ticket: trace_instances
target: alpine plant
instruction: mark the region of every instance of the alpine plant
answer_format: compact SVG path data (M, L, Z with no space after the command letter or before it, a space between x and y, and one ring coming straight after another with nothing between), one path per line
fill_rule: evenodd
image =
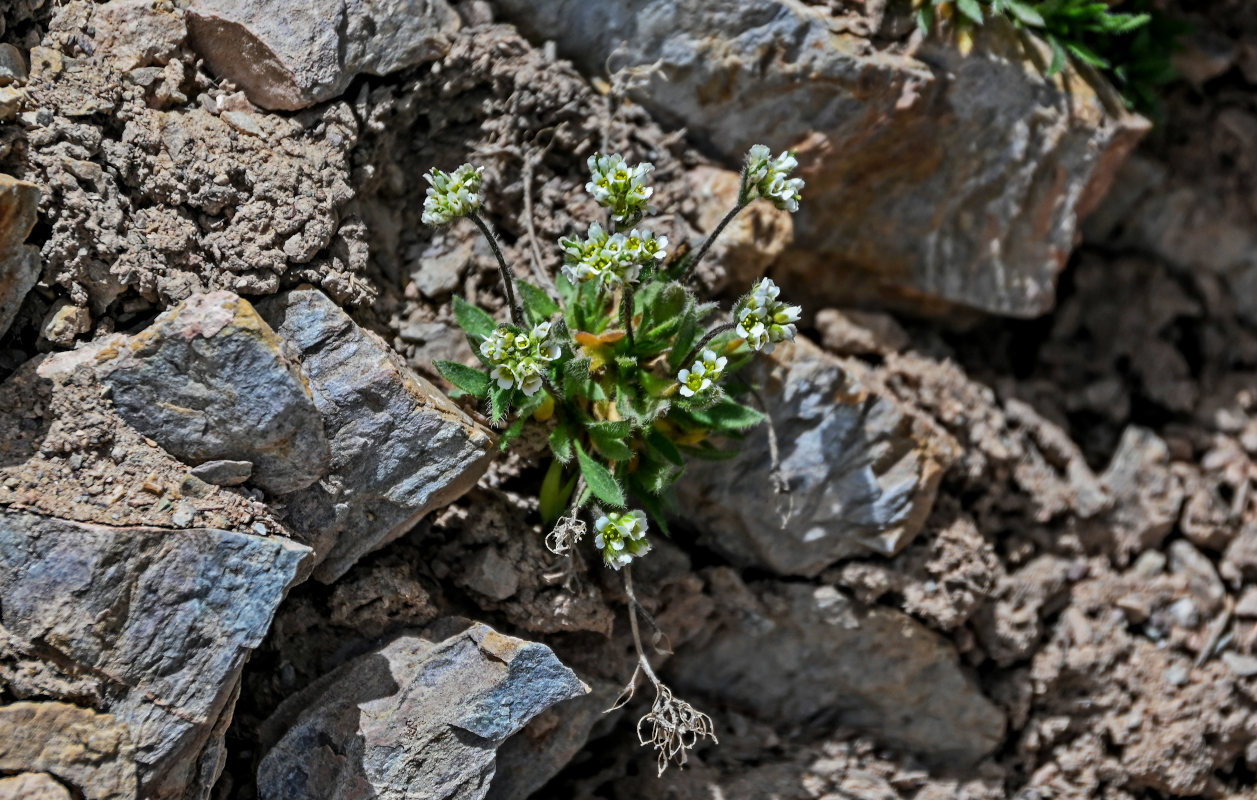
M549 426L550 462L539 491L541 516L551 529L546 546L575 565L589 519L594 532L592 547L605 567L623 573L638 662L621 701L627 702L642 676L656 688L655 704L643 722L653 733L641 740L658 748L660 772L670 761L684 764L687 752L701 737L714 737L708 717L672 695L652 671L640 639L630 565L651 552L650 536L668 533L667 514L677 506L674 485L691 459L723 460L737 452L728 444L765 417L740 400L751 388L734 377L757 352L771 352L776 344L794 339L801 309L781 299L779 287L767 278L755 282L727 313L696 297L685 281L727 225L749 204L761 199L791 213L798 210L805 181L793 175L799 163L791 151L773 155L765 145L754 145L745 157L736 204L696 249L669 256L669 240L642 224L655 190L648 184L651 163L631 164L619 154L590 156L587 190L607 216L556 242L561 263L552 293L515 277L487 223L480 216L482 170L467 163L450 173L430 170L422 221L443 226L466 216L486 235L499 264L511 320L499 323L486 311L456 297L453 312L481 363L480 369L445 360L435 365L457 391L485 402L493 423L503 425L502 448L518 437L530 419ZM664 722L678 719L690 720L683 726Z

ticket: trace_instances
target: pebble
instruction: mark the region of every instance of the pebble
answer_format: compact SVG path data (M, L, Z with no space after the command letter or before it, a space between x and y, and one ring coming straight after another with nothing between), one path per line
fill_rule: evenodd
M223 459L207 461L192 468L191 472L194 476L207 483L220 486L234 486L242 484L249 479L253 470L253 463L246 460L227 460Z
M1139 556L1132 568L1133 572L1138 576L1144 578L1151 578L1161 573L1166 566L1167 558L1162 552L1155 550L1148 550Z
M0 43L0 86L6 86L15 82L25 82L28 77L27 65L20 51L14 45L7 43Z
M1241 677L1251 677L1257 675L1257 658L1251 656L1243 655L1232 651L1228 651L1221 654L1221 660L1237 675Z
M1194 628L1200 623L1200 618L1195 602L1190 598L1181 598L1169 607L1168 612L1175 624L1183 628Z
M1248 587L1240 598L1235 607L1234 612L1237 617L1244 618L1257 618L1257 587Z
M1167 682L1174 686L1182 686L1186 684L1189 676L1189 672L1188 668L1182 665L1176 664L1167 669L1165 674L1165 678Z

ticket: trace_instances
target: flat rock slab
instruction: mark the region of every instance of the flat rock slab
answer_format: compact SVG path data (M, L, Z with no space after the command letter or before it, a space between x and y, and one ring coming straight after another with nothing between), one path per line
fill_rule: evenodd
M233 693L248 652L260 644L288 587L297 577L310 550L285 540L210 529L109 528L20 513L0 513L0 624L26 650L98 682L107 712L129 731L141 791L146 798L182 798L198 767L197 759L224 714L229 714ZM37 768L62 774L50 766Z
M730 167L738 165L751 144L798 148L806 187L801 211L795 217L795 249L783 262L782 284L790 278L820 302L888 295L920 311L956 304L1012 316L1037 316L1053 307L1056 278L1074 244L1079 218L1097 203L1124 157L1150 126L1145 120L1127 112L1110 86L1088 84L1069 66L1059 79L1046 79L1027 55L1017 32L999 18L978 28L973 53L963 57L945 36L929 37L914 56L880 46L877 20L867 37L837 30L826 5L777 0L494 0L491 4L535 41L552 40L589 74L603 74L609 55L629 79L633 99L710 145ZM1050 54L1034 53L1046 65Z
M458 15L445 0L274 0L262 4L252 0L194 0L187 12L191 44L215 73L242 87L252 102L266 109L296 110L340 95L358 74L384 75L404 67L438 59L448 50L451 36L461 27Z
M262 800L337 800L431 798L477 800L485 797L493 778L496 748L539 713L561 701L585 694L589 690L546 646L499 634L482 624L447 619L422 632L405 632L380 649L341 667L284 704L277 714L300 710L295 721L261 763L257 782Z
M87 800L118 800L136 797L137 785L135 754L127 729L114 716L60 702L18 702L0 708L0 771L29 773L0 781L0 798L19 800L69 800L70 794L52 775L56 776L75 788Z
M23 244L37 220L41 193L40 186L0 173L0 336L7 332L15 317L22 302L39 278L40 262L38 247Z
M331 445L332 463L327 478L286 498L289 525L315 549L320 562L313 576L327 583L339 578L359 557L402 535L431 510L451 502L476 484L496 452L495 439L432 385L415 374L380 338L360 327L321 291L306 286L259 302L258 311L297 354L302 375L307 380Z
M306 487L327 472L330 456L322 418L298 369L284 354L282 343L247 301L227 291L195 295L157 318L147 330L103 348L96 357L98 377L112 390L112 400L127 423L188 464L222 460L252 462L252 482L271 493L282 494Z
M892 397L857 377L855 362L838 360L802 339L754 362L751 380L759 386L776 434L781 470L788 492L777 492L772 475L768 426L763 424L750 431L737 458L716 464L696 462L679 485L681 515L704 531L704 542L741 565L762 567L787 575L815 575L839 559L873 554L892 556L904 548L918 533L933 504L950 441L922 425Z
M972 763L994 750L1002 740L1005 723L1003 712L981 693L959 664L953 644L902 612L882 607L865 607L831 586L770 582L744 587L735 575L724 569L713 580L718 607L737 608L705 641L698 640L680 649L666 667L676 691L718 699L770 721L786 724L816 722L871 732L887 745L917 754L932 764Z

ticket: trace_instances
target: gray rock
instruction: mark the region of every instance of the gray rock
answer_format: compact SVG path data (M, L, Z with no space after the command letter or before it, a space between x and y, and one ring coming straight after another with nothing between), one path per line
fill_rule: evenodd
M269 298L257 305L260 313L298 353L300 366L323 418L332 451L331 471L324 481L287 497L290 524L314 547L320 562L314 577L329 583L344 573L358 558L400 536L431 510L451 502L473 486L487 468L496 449L493 435L470 419L435 387L413 373L381 339L357 326L339 307L317 289L304 287Z
M7 332L15 317L22 302L39 278L40 260L38 248L23 243L37 220L41 191L38 186L0 173L0 336Z
M405 67L438 59L448 50L450 36L460 28L459 16L445 0L316 0L258 3L253 0L193 0L187 18L191 44L215 73L242 87L252 102L266 109L296 110L338 96L358 74L384 75Z
M706 532L705 542L740 565L766 567L782 574L815 575L839 559L870 554L895 555L918 533L932 506L943 467L937 452L945 444L924 428L891 397L857 376L857 362L840 361L802 339L756 361L749 380L759 385L775 429L786 493L777 493L771 473L768 425L752 428L737 458L717 464L695 464L679 484L681 514Z
M447 619L421 632L404 633L382 648L345 665L286 702L277 713L301 712L261 763L258 776L259 795L265 800L380 798L384 800L425 797L465 800L484 798L494 777L496 749L538 714L556 703L585 694L588 689L546 646L505 636L482 624Z
M193 475L207 483L220 486L232 486L239 485L247 481L253 472L253 464L249 461L216 460L205 462L194 467L191 471Z
M555 40L560 51L594 74L602 73L610 53L627 79L630 97L708 143L732 167L758 141L776 148L799 147L806 187L802 209L795 217L795 252L781 266L820 303L865 296L892 297L922 310L938 310L942 301L1015 316L1036 316L1053 307L1055 278L1074 244L1079 219L1099 201L1124 157L1148 128L1147 121L1126 112L1110 86L1089 84L1070 68L1060 80L1046 79L1032 63L1017 32L999 19L979 27L974 52L962 56L947 37L930 37L912 54L880 49L876 39L834 32L827 6L783 0L494 0L494 6L536 41Z
M883 355L904 350L910 343L910 337L893 317L886 313L826 308L816 313L815 325L820 334L821 343L827 350L840 356L861 355Z
M0 43L0 86L7 86L16 82L25 82L28 76L28 68L20 50L10 43Z
M1113 500L1113 505L1101 522L1114 538L1119 562L1123 563L1133 555L1158 548L1178 519L1185 493L1181 480L1170 470L1168 445L1151 431L1131 425L1124 432L1117 449L1100 481Z
M195 295L159 317L148 329L99 352L96 369L103 383L112 389L114 403L128 423L179 459L192 464L216 460L249 461L254 465L252 480L258 486L277 495L305 488L327 472L330 456L323 420L299 371L283 352L282 343L248 303L230 292Z
M0 769L5 772L52 773L73 785L86 800L116 800L136 797L137 788L135 752L129 740L129 731L114 716L59 702L18 702L0 708ZM44 791L46 797L55 798L58 784L31 775L20 782L25 785L5 787L0 782L0 796L31 800L39 796L34 790ZM61 797L70 797L63 789ZM6 787L15 794L6 794Z
M677 694L718 699L769 721L790 724L813 722L868 731L892 747L912 752L933 764L975 762L1000 744L1006 724L1001 710L981 694L959 664L953 644L905 614L884 607L864 607L833 587L769 582L745 588L733 573L723 570L715 574L717 606L731 610L709 636L681 647L666 667ZM723 598L721 583L733 594Z
M199 755L231 714L235 688L248 652L262 643L277 606L309 557L309 549L285 540L210 529L109 528L19 513L0 514L0 622L11 638L34 653L95 683L103 708L128 730L142 796L180 799L194 777Z

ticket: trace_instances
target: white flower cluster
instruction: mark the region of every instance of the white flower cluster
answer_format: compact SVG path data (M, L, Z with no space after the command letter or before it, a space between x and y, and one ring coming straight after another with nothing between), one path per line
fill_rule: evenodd
M559 243L565 254L565 262L561 271L574 285L594 280L606 285L619 285L636 282L643 267L666 259L667 236L656 236L648 230L633 229L629 234L609 234L596 222L590 225L588 235L583 241L575 237L560 238Z
M586 185L586 191L593 196L598 204L611 210L614 219L621 223L636 222L647 210L647 203L654 189L645 185L645 176L655 168L650 162L643 162L630 167L624 159L617 154L608 155L594 154L587 161L591 174L591 179Z
M717 357L716 353L709 349L704 349L694 364L688 368L682 368L678 374L678 381L681 385L680 392L684 397L692 397L707 390L722 377L727 361L726 357Z
M424 209L421 219L425 224L438 226L447 224L456 218L477 211L480 205L481 168L464 163L452 173L446 173L433 167L424 177L430 184L424 204Z
M766 145L753 145L748 153L746 167L746 192L745 203L760 197L768 199L779 209L787 210L792 213L797 212L804 183L803 179L787 177L797 166L798 162L793 153L784 152L774 158Z
M651 545L646 540L647 523L645 513L639 510L633 510L620 513L610 512L598 518L595 522L596 536L594 545L601 551L606 565L616 570L630 563L634 558L643 556L651 550Z
M765 278L756 283L749 294L740 300L735 309L737 334L746 340L754 350L770 353L778 342L794 339L797 331L795 323L800 319L801 307L788 305L778 300L780 289L772 280Z
M534 395L542 385L544 364L559 357L561 349L558 344L547 341L551 326L548 321L535 326L530 333L515 332L505 327L500 327L480 344L480 353L495 365L490 375L502 390L518 386L526 396Z

